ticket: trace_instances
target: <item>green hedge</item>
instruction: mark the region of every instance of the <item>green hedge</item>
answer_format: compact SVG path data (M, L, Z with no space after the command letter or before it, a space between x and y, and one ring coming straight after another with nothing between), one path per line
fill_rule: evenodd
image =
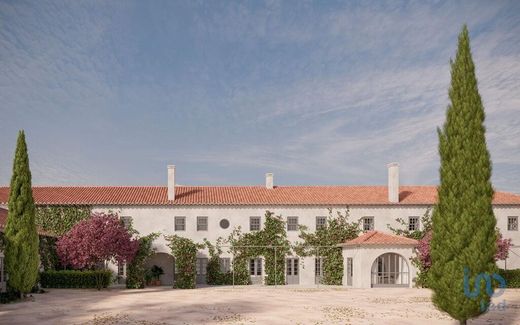
M510 288L520 288L520 269L515 269L509 270L499 269L499 270L498 274L502 276L506 281L507 287Z
M110 284L112 275L111 271L105 270L87 271L65 270L59 271L47 271L40 273L40 283L43 288L106 288Z

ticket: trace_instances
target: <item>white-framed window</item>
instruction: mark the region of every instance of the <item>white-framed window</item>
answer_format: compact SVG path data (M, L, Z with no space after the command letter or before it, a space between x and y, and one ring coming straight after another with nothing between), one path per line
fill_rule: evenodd
M298 218L297 216L287 217L287 231L297 231L298 229Z
M518 216L509 216L508 219L508 230L511 231L518 231Z
M227 273L231 271L231 259L229 258L220 258L220 271L223 273Z
M176 216L174 219L174 230L177 231L185 231L186 229L186 217L182 216Z
M419 217L415 216L410 216L408 225L409 231L415 231L420 229L419 226Z
M260 224L261 218L262 217L255 216L254 217L250 217L250 231L259 231L261 227L261 222Z
M374 230L374 217L370 216L366 216L368 217L363 217L362 222L363 231L369 231Z
M323 257L319 257L315 258L315 276L318 277L322 277L324 273L323 270L323 261L324 261Z
M322 228L326 227L327 217L325 216L317 216L316 219L316 230L322 229Z
M255 259L250 259L250 275L253 276L261 276L262 274L262 262L261 258L253 258Z
M126 277L126 263L124 262L118 262L118 269L117 273L119 277Z
M120 216L120 219L125 228L129 229L132 225L132 217L130 216Z
M197 231L207 231L208 229L208 217L206 216L198 216L197 219Z

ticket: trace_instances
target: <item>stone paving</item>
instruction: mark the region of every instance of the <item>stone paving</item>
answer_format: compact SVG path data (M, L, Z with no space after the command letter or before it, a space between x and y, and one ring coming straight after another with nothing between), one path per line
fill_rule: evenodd
M71 289L50 289L48 293L35 295L31 301L4 305L0 305L0 324L261 324L459 324L434 308L430 299L431 292L425 289L389 288L365 289L347 289L339 287L304 288L294 287L210 287L191 290L180 290L161 287L149 288L141 290L108 289L104 291ZM505 309L493 310L476 320L470 321L469 324L520 324L520 290L508 289L504 294L496 299L496 303L505 301Z

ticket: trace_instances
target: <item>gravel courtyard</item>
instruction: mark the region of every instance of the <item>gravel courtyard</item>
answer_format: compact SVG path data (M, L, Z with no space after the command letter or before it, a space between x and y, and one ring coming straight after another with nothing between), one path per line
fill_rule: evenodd
M0 324L429 324L457 324L447 316L435 310L430 301L430 291L423 289L405 289L397 288L369 289L270 287L209 287L192 290L175 290L168 288L151 288L143 290L130 290L112 289L99 292L95 290L51 289L48 293L34 295L34 301L4 305L0 305ZM520 290L509 289L496 300L506 302L506 309L493 311L469 324L520 324Z

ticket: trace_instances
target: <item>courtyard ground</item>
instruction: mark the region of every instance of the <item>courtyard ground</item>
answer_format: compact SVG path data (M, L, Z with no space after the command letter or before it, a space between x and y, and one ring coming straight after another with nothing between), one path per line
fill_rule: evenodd
M210 287L191 290L177 290L161 287L138 290L111 289L100 291L93 290L57 289L50 289L48 293L35 295L33 301L0 305L0 324L214 324L429 324L458 324L447 316L437 311L433 306L430 299L431 291L424 289L392 288L364 289L283 287L252 287ZM520 290L508 289L495 302L505 302L505 310L494 310L469 324L520 324Z

